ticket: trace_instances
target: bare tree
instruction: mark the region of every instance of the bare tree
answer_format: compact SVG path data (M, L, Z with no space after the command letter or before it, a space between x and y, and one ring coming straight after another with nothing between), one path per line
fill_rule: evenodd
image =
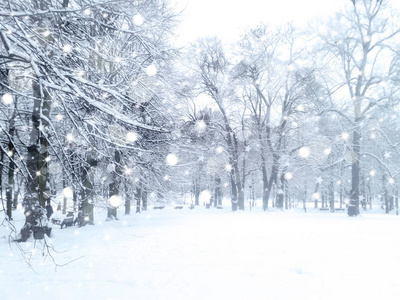
M398 16L390 8L386 1L359 0L348 4L344 12L339 13L324 26L325 32L320 32L319 36L322 40L324 57L317 67L330 72L325 74L330 78L326 81L329 86L330 95L336 104L345 108L344 110L338 110L332 107L323 111L335 111L351 124L349 135L349 148L352 157L350 203L348 211L350 216L359 214L361 177L363 150L365 146L362 129L365 124L372 121L375 115L382 109L396 106L395 88L397 77L398 50L395 46L399 35ZM350 110L351 114L345 112Z

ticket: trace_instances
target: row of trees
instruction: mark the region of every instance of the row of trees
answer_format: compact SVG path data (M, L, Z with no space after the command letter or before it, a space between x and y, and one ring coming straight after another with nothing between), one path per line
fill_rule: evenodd
M229 53L218 38L206 38L179 52L171 47L171 35L175 22L174 13L165 0L120 1L88 0L17 0L0 3L0 88L1 92L0 115L0 187L4 210L10 220L21 195L44 206L46 201L64 191L63 211L67 208L67 198L71 196L90 220L95 205L107 208L109 218L116 218L116 206L125 205L125 212L130 213L131 201L137 201L136 209L146 208L148 199L161 202L170 193L193 193L197 205L202 198L221 206L222 195L231 195L232 210L244 210L246 198L261 197L265 211L273 204L280 208L291 205L291 200L322 200L333 208L335 198L340 198L340 205L349 197L349 215L358 215L360 205L380 195L389 209L390 196L398 196L399 126L399 30L397 17L386 2L369 0L349 1L346 9L328 20L317 22L304 32L289 24L279 29L261 25L248 31Z
M8 219L12 219L12 211L21 195L43 207L46 201L64 191L63 213L66 209L66 200L71 194L87 217L92 220L93 203L108 208L108 218L116 217L116 208L126 193L126 213L130 212L130 203L134 195L146 208L149 193L163 189L164 149L168 149L168 144L174 113L168 110L171 80L169 75L172 61L176 54L169 44L175 16L165 1L43 0L18 1L3 1L0 5L0 31L1 35L0 64L2 102L0 106L0 154L0 183L3 205ZM104 202L98 199L113 199ZM3 200L3 189L7 194Z
M194 84L191 90L192 108L195 119L202 120L204 112L198 113L198 105L195 100L201 95L213 109L209 116L207 131L209 144L213 141L225 148L225 156L210 152L208 162L217 160L224 162L229 174L225 174L224 178L229 184L233 210L244 209L245 190L249 196L256 185L256 192L263 200L263 209L268 209L272 192L276 207L289 206L291 197L300 200L321 200L333 209L334 201L340 199L340 207L348 199L349 215L359 215L360 202L364 206L374 198L381 197L388 212L398 194L399 128L399 36L398 15L392 11L387 2L362 0L350 1L345 9L328 20L315 22L307 31L300 31L290 25L277 29L262 25L248 31L231 52L227 53L218 38L209 38L201 40L188 50L187 73L191 74L188 81ZM216 177L212 172L208 172L210 177Z

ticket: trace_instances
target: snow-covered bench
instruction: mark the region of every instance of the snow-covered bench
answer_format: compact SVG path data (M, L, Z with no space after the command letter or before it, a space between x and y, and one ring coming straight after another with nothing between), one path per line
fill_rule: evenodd
M59 225L61 226L61 230L65 225L65 227L72 226L74 225L76 221L74 219L74 212L68 212L66 216L62 218L58 217L59 218L55 217L51 219L53 220L51 220L53 224Z
M153 209L155 210L159 209L157 210L161 210L165 208L165 206L154 206Z

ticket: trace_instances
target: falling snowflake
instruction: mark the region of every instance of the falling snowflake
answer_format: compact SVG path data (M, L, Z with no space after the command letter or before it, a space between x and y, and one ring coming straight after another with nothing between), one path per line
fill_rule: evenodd
M343 132L345 133L342 133L341 138L346 141L349 139L349 134L347 132Z
M69 143L70 141L70 143L74 141L74 138L72 134L67 134L66 138Z
M289 172L287 172L286 174L285 172L284 178L287 180L291 180L293 177L293 173Z
M206 123L202 120L200 120L196 122L195 127L196 131L200 133L206 132L205 131L207 127Z
M221 146L218 146L215 151L218 155L219 154L223 152L224 150L225 149Z
M63 195L65 198L69 198L69 199L73 198L73 192L72 188L68 187L67 187L63 189Z
M132 169L126 166L125 165L125 169L124 173L127 175L131 175L132 173Z
M370 176L374 177L376 175L376 171L375 170L371 170L370 172Z
M324 153L327 157L328 156L331 154L331 148L327 148L325 150L324 148Z
M171 153L166 156L166 164L170 166L173 166L177 164L178 162L178 158L175 154Z
M66 53L70 53L72 50L72 46L68 44L67 44L63 46L63 51Z
M144 17L140 14L136 14L133 18L133 23L137 26L141 26L144 22Z
M6 105L10 105L13 101L13 96L11 94L7 93L3 95L2 98L2 102Z
M135 132L128 132L126 135L126 140L129 142L134 142L138 140L138 134Z
M43 36L46 37L50 36L51 32L48 30L47 30L43 32Z
M115 208L120 206L121 202L121 198L118 195L114 195L110 197L108 203L109 201L110 206L114 207Z
M156 65L154 64L152 64L147 67L146 67L145 71L148 76L154 76L158 73L158 69Z
M303 147L299 149L298 153L301 158L308 158L310 154L310 149L307 147Z

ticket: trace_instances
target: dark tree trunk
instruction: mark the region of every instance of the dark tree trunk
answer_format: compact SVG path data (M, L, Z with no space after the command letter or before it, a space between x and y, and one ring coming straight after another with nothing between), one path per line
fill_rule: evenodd
M131 207L131 194L128 189L128 185L126 181L125 183L125 215L130 215Z
M384 190L384 196L383 194L385 205L385 213L388 214L389 214L390 211L389 206L389 199L387 187L386 181L387 183L387 179L386 175L383 175L382 180L384 182L382 182Z
M7 215L10 221L12 219L13 197L14 176L15 174L15 165L13 155L15 151L14 145L12 141L13 136L14 138L15 126L15 116L16 118L15 112L9 122L9 139L10 139L8 144L9 158L8 179L8 185L6 189Z
M3 199L3 183L2 185L3 181L2 182L3 175L3 169L4 163L3 165L4 157L4 152L2 147L0 147L0 199Z
M121 163L121 156L120 151L116 150L114 155L115 160L115 169L113 173L113 180L111 184L109 186L109 193L110 197L119 195L120 180L120 176L122 173L120 169ZM117 219L117 207L113 207L112 205L108 205L108 209L107 218L112 219Z
M285 183L284 174L282 173L280 177L279 183L278 192L276 199L276 204L275 204L277 208L283 208L284 206L284 192L285 186L284 188Z
M334 197L335 193L334 188L334 184L333 180L331 180L329 186L329 197L330 209L332 212L335 211L334 202L335 201Z
M200 188L199 178L197 177L195 177L193 181L193 194L195 198L195 205L198 206L199 204Z
M303 204L303 208L306 213L307 211L306 203L307 201L307 183L305 180L304 185L304 193Z
M270 190L268 177L267 170L267 165L264 146L261 146L261 167L262 175L263 189L262 193L263 205L263 209L264 211L268 210L269 202ZM263 145L263 140L260 132L258 137L260 145Z
M320 183L318 181L317 184L316 184L313 196L317 194L318 192ZM314 206L317 210L318 206L318 199L319 198L315 197L314 202Z
M238 207L238 196L236 183L234 179L234 173L233 168L230 173L231 191L231 197L232 211L237 211Z
M360 120L356 119L356 127L353 133L353 139L352 146L353 144L352 163L351 173L352 175L352 186L350 198L350 204L348 208L348 216L356 216L360 213L359 208L360 184L360 161L361 139L361 131L359 125Z
M215 181L215 186L214 201L214 205L215 207L223 205L222 204L222 195L221 184L221 180L219 176L217 175L216 174Z
M147 211L147 204L148 206L147 199L148 193L146 187L142 187L142 209L143 211Z
M137 187L135 195L136 201L136 213L141 213L141 201L142 193L142 189L139 185L139 187Z

